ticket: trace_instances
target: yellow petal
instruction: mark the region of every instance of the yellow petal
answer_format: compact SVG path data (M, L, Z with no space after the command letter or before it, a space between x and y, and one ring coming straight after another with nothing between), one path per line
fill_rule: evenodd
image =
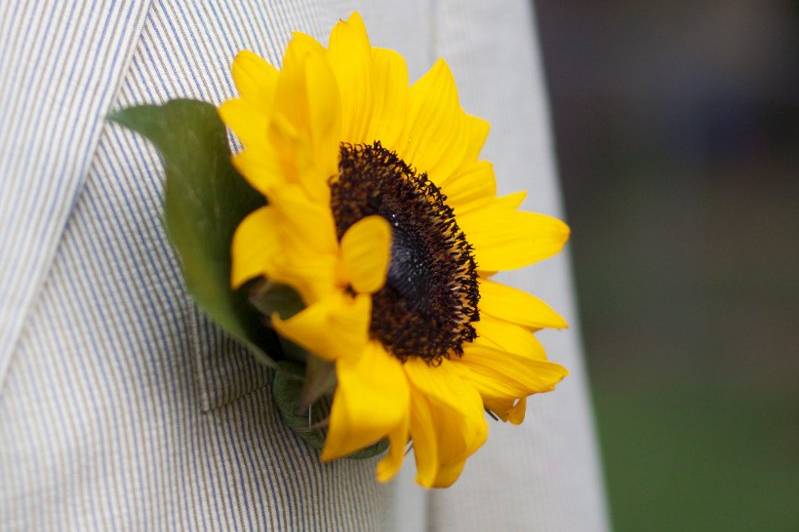
M368 132L363 140L367 144L379 139L387 149L396 150L398 141L404 129L408 106L409 92L408 70L404 58L394 50L372 48L372 69L371 73L372 87L372 109Z
M461 135L457 142L463 147L458 151L458 160L452 160L446 168L439 167L438 171L443 175L449 175L459 168L470 165L476 162L490 131L490 124L484 119L462 112L461 119Z
M440 182L445 176L432 174L431 169L439 160L446 156L447 152L459 133L461 113L455 82L450 70L444 59L439 59L423 76L412 85L410 90L409 113L406 129L403 135L404 142L398 146L400 155L404 161L415 167L421 172L428 172L433 182Z
M330 33L328 52L328 60L340 87L342 115L342 141L354 143L365 143L371 112L371 48L365 26L359 14L355 11L347 21L340 20Z
M407 445L409 432L410 412L408 411L398 425L389 432L389 448L388 452L378 464L376 474L378 482L386 482L392 479L399 471L403 462Z
M337 386L332 407L329 430L322 453L322 460L326 461L345 456L374 443L397 429L408 418L410 395L408 383L399 360L387 353L378 342L369 342L358 356L339 359L336 364ZM385 473L390 473L395 464L391 457ZM405 446L403 441L397 447Z
M481 315L480 320L474 324L478 336L475 342L496 349L539 360L546 360L546 355L543 347L531 331L521 326L485 315Z
M460 215L472 209L486 205L496 198L496 180L491 162L485 161L478 161L448 178L441 183L442 192L446 195L448 204Z
M404 368L414 389L425 396L435 436L435 454L431 459L429 445L417 449L417 436L414 432L412 419L412 433L417 461L421 461L425 471L432 469L429 462L434 459L437 464L435 477L431 482L429 476L422 475L418 480L422 485L443 486L454 480L451 475L454 467L475 452L486 440L488 428L485 419L482 400L474 387L462 379L449 361L444 359L438 367L432 367L419 359L411 358L404 364ZM423 433L423 438L430 436Z
M342 274L346 280L357 293L373 293L379 290L384 285L391 257L391 227L387 220L378 215L372 215L364 218L355 223L346 231L341 240L341 262L343 270Z
M479 306L481 315L487 315L534 329L547 328L563 329L568 326L566 321L542 300L530 294L512 287L486 279L480 277L479 282L480 299Z
M288 123L298 130L306 126L308 122L306 70L306 60L313 55L324 55L325 51L319 43L308 35L298 32L294 32L291 39L287 45L275 90L275 102L274 111L284 116Z
M498 271L519 268L550 257L560 251L569 237L569 227L556 218L542 214L512 210L502 207L481 208L465 213L457 219L469 242L475 247L475 257L480 271Z
M519 398L534 394L552 390L568 373L564 367L552 362L522 356L496 349L477 343L464 345L464 353L461 358L452 361L462 378L475 387L483 397L502 398Z
M287 181L301 184L307 195L319 204L327 204L329 200L328 179L337 172L340 129L340 101L337 83L325 57L326 52L319 43L309 36L301 33L295 33L287 47L275 92L274 109L268 130L268 138L272 142L284 176Z
M413 449L417 472L416 480L419 485L426 487L433 487L439 468L438 455L438 448L434 423L429 402L422 393L411 387L411 406L410 429L413 440Z
M503 208L514 210L519 208L527 197L527 190L520 190L522 191L517 191L498 198L494 199L491 205L494 207Z
M519 399L512 398L508 399L484 398L485 406L503 420L511 423L517 425L521 424L525 418L527 399L523 397Z
M473 428L479 428L484 422L482 413L482 405L478 395L451 370L451 360L442 360L440 365L434 366L429 365L419 357L411 357L404 363L404 368L413 385L423 393L431 400L447 406L467 417ZM480 414L474 417L475 413Z
M371 296L362 295L352 298L343 294L337 293L311 305L287 320L282 320L276 313L272 317L272 325L280 335L303 347L312 353L327 360L336 360L349 357L359 357L366 346L371 308Z
M280 247L268 264L267 276L275 281L293 286L300 294L304 302L309 305L329 296L331 293L339 291L336 281L338 253L334 230L326 227L325 218L330 213L317 205L287 199L281 194L291 188L286 186L279 196L285 201L274 201L269 205L279 213L276 225Z
M421 78L412 85L410 92L408 119L403 138L398 144L398 152L403 159L419 171L428 173L431 180L436 183L441 183L459 168L467 164L475 161L488 133L489 127L487 121L465 114L459 103L455 81L449 68L443 59L439 59Z
M338 259L338 245L331 213L328 207L310 201L299 186L287 184L272 191L270 207L277 212L275 229L281 247L268 264L267 276L277 282L288 284L297 289L305 303L310 305L338 290L336 283L336 267Z
M465 465L465 460L459 460L452 463L442 465L439 469L432 487L439 488L446 488L452 485L459 477Z
M295 185L287 185L278 190L274 191L271 197L274 208L280 212L283 225L281 229L286 235L285 241L314 253L338 254L338 246L333 216L329 206L310 201L300 188Z
M248 50L243 50L237 54L232 65L232 74L237 90L244 100L264 114L268 114L271 110L278 78L278 71L260 56Z
M526 412L527 398L520 398L517 402L511 409L508 414L507 421L513 424L517 425L521 424L524 420Z
M265 149L267 142L268 115L252 105L243 99L232 99L221 104L219 108L219 114L225 124L235 133L246 149Z
M341 118L340 107L341 103L335 78L325 57L321 54L310 54L305 63L308 100L309 127L312 143L314 147L312 164L324 178L324 186L328 187L327 178L337 175L339 155L339 144L341 140Z
M526 395L526 388L513 380L505 380L501 372L495 372L490 375L484 375L483 373L474 371L467 365L460 363L455 363L454 366L464 380L470 383L479 393L483 400L494 399L513 400Z
M487 435L487 426L485 422L481 402L479 416L483 423L483 431L476 439L470 440L464 436L465 425L463 419L447 405L440 403L421 393L412 386L412 410L411 429L413 440L413 448L417 466L417 483L425 487L445 488L453 483L461 473L466 459L482 445Z
M267 266L266 276L275 282L290 285L298 292L305 303L310 305L327 298L338 291L335 281L336 260L334 256L324 255L309 255L283 242L278 253L270 261Z
M277 238L277 222L275 209L267 206L254 211L244 218L237 228L232 239L231 254L232 263L231 268L231 287L237 288L250 279L266 274L268 270L268 264L274 255L280 252L280 244Z
M250 185L265 196L269 197L275 189L283 185L284 181L279 164L279 160L272 152L272 147L266 143L263 147L256 150L246 150L235 154L232 158L233 165L245 178Z

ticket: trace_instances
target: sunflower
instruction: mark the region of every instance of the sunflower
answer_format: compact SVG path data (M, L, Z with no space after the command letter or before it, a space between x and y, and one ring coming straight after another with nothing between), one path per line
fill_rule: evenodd
M395 51L371 46L361 17L357 13L333 27L327 48L303 33L292 34L280 71L252 52L242 51L235 59L231 70L240 97L222 103L219 113L244 146L232 161L250 184L268 199L268 205L251 213L239 226L232 241L232 286L236 288L258 276L293 287L302 298L306 308L289 318L270 317L275 331L321 358L335 363L337 383L321 460L337 459L386 438L390 449L377 465L377 479L386 482L398 472L410 439L417 467L417 482L426 487L446 487L458 478L468 457L485 442L488 430L486 412L517 425L524 419L527 396L551 390L568 372L548 359L533 333L542 328L565 328L567 323L540 299L491 279L497 271L522 267L556 254L568 239L569 227L553 217L518 210L526 192L497 197L492 164L478 157L489 130L489 123L462 111L452 73L443 59L411 85L404 59Z

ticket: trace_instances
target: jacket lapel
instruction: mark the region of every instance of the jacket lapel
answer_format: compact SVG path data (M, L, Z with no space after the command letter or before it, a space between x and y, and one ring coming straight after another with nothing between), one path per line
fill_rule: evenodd
M0 35L0 121L0 221L0 384L5 376L9 361L34 296L48 269L75 198L86 174L104 123L104 119L141 30L150 0L133 0L126 2L48 2L4 3L0 8L0 18L5 26Z

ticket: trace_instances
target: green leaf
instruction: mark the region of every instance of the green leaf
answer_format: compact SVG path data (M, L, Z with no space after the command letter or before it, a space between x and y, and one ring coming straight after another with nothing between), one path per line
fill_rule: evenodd
M259 315L248 303L244 291L233 291L230 286L230 247L235 228L246 215L265 204L265 199L247 184L233 168L225 128L214 106L208 103L194 100L172 100L161 106L145 105L127 108L110 114L109 119L142 135L154 143L162 155L166 173L164 219L168 237L179 257L187 288L197 304L228 333L246 345L262 363L275 368L275 363L266 353L280 353L276 334L261 323Z
M304 385L304 367L300 364L292 362L280 361L274 376L272 391L275 402L286 424L314 449L321 450L324 444L325 435L324 424L329 415L330 401L318 404L309 409L300 409L300 398L302 389Z
M249 303L262 314L265 320L269 320L275 312L284 320L292 317L306 307L298 292L289 286L264 279L259 279L252 282L249 291ZM282 356L281 358L299 362L304 364L310 357L306 350L285 338L279 337Z
M253 287L250 291L250 303L260 312L268 318L274 313L278 313L281 319L286 320L292 317L305 308L305 305L300 295L295 289L288 285L272 282L274 281L260 279Z
M335 363L313 356L306 357L305 380L300 396L300 408L304 409L311 405L324 395L332 393L336 385Z
M305 364L308 359L313 357L304 348L285 338L279 336L279 339L282 351L282 359L283 359L300 363Z
M385 439L383 439L368 447L355 452L346 458L353 459L366 459L384 453L388 448L388 441Z

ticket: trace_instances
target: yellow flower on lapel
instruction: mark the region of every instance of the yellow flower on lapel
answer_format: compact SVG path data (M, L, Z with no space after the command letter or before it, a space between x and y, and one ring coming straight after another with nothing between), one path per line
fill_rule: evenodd
M385 482L399 471L409 438L415 454L418 482L425 487L446 487L459 477L466 460L487 438L486 409L512 424L523 421L527 396L551 390L568 372L548 359L533 333L542 328L565 328L567 323L540 299L492 280L494 272L526 266L558 253L568 238L568 226L553 217L517 210L525 197L524 191L497 198L492 164L478 157L489 130L489 123L462 111L452 73L443 59L411 85L404 60L397 52L371 46L361 17L356 13L333 28L327 48L302 32L292 35L280 71L252 52L242 51L233 62L233 77L240 96L221 105L220 114L245 147L233 160L250 184L268 198L268 205L253 212L238 227L232 245L232 286L262 276L297 289L307 307L289 319L271 318L276 331L321 358L335 362L337 383L322 460L338 459L387 437L391 447L376 469L378 479Z

